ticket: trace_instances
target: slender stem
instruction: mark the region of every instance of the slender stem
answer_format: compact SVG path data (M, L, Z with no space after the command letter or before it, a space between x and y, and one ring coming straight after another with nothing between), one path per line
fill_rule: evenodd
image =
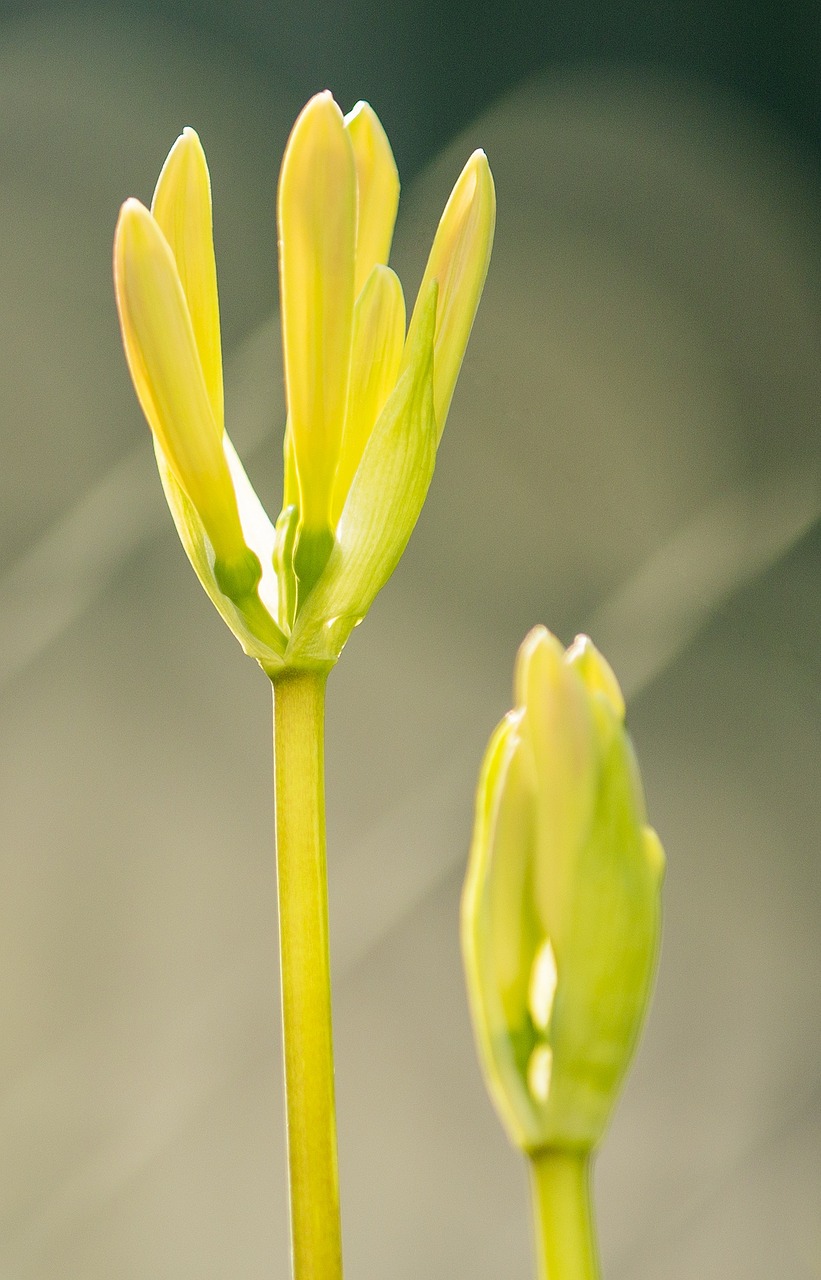
M530 1156L532 1196L539 1280L599 1280L600 1273L591 1206L590 1187L590 1154L547 1150Z
M325 673L292 673L274 680L274 742L280 951L293 1274L295 1280L341 1280L342 1272L331 1009L326 864L323 754Z

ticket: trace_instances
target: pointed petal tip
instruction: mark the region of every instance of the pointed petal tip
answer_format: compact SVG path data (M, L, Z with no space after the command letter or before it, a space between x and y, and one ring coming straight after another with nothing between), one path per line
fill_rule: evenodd
M603 695L620 721L624 720L626 708L623 693L613 669L588 636L581 634L576 636L566 655L567 664L577 670L589 692Z
M169 156L178 154L189 155L195 155L205 163L204 150L198 133L192 126L185 126L171 149Z
M388 155L394 169L396 167L385 130L377 113L367 100L359 100L351 110L343 116L345 128L357 131L362 128L370 135L373 140L379 139Z
M311 183L315 178L317 164L328 164L332 155L336 164L343 163L353 168L353 160L341 110L329 90L325 90L310 98L296 119L287 142L280 172L279 189L281 195L284 183L291 178L295 170L299 172L301 179Z
M495 227L496 207L495 184L486 154L478 148L467 161L460 180L465 183L463 195L463 206L466 216L476 217L476 234L484 241L487 258L489 259Z
M338 118L341 122L343 118L341 110L329 88L312 95L299 114L294 126L294 131L307 120L323 116Z
M150 213L144 204L137 197L129 197L123 203L120 208L118 216L118 225L136 216L146 215L150 217Z
M495 218L495 185L492 173L486 153L481 149L477 149L470 158L468 163L475 178L474 196L484 197L488 201L491 211L491 216Z
M542 679L549 677L555 679L556 673L564 658L564 649L557 637L543 625L539 624L530 630L518 650L514 671L514 694L517 707L522 708L527 705L532 672L537 664Z
M465 170L473 170L484 169L489 172L489 163L484 149L480 147L475 149L471 154L468 159L465 166Z
M468 178L473 178L474 184L471 190L473 196L481 183L482 189L494 190L493 178L486 152L482 148L478 148L469 156L457 181L456 188L462 182L467 183Z
M166 162L173 155L182 147L187 147L200 142L199 137L195 129L191 126L185 125L170 148Z
M364 286L367 290L388 287L394 290L398 288L404 298L401 282L393 269L382 263L376 263L372 268Z
M555 639L553 634L544 624L537 624L528 632L519 649L523 650L532 648L546 640Z
M340 109L329 90L324 90L310 98L296 118L287 142L280 172L279 188L281 193L284 179L292 173L295 165L300 160L299 169L309 175L317 161L317 152L327 152L338 146L338 138L345 135L344 120Z
M362 114L375 115L372 108L368 102L360 99L355 104L353 108L344 115L345 124L348 125Z
M139 246L144 249L146 235L161 234L149 209L136 197L129 197L120 208L115 228L114 245L115 277L117 275L122 257Z
M140 231L140 224L144 215L151 217L138 198L130 197L121 205L115 226L113 242L113 282L120 324L124 337L128 321L125 298L127 262Z
M183 130L176 139L170 149L165 161L157 182L152 203L152 212L157 200L158 195L164 184L167 184L171 173L180 163L191 159L200 163L207 174L207 163L200 138L196 130L191 126L184 126Z
M373 107L366 100L360 100L343 118L346 130L354 136L362 139L365 146L372 150L378 148L383 152L382 163L396 172L396 166L387 135L380 119Z

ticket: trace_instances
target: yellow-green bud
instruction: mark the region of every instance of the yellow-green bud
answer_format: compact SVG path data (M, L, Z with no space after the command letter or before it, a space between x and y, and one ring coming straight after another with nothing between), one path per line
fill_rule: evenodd
M462 944L475 1033L488 1088L513 1143L529 1153L547 1149L587 1151L600 1140L635 1047L650 995L660 932L660 893L665 858L657 835L646 823L644 799L634 753L624 726L624 700L611 668L585 636L566 649L542 626L530 633L519 651L515 683L517 705L496 729L486 754L478 789L475 829L462 905Z

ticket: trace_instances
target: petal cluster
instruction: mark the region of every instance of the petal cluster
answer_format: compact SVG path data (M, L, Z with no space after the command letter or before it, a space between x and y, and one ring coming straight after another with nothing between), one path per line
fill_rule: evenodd
M624 702L613 671L585 636L566 649L542 626L530 633L520 649L516 670L516 704L491 738L479 782L475 828L462 906L462 939L469 997L482 1064L491 1095L514 1143L531 1153L545 1148L587 1150L600 1139L635 1046L649 999L658 946L664 856L656 833L648 826L638 770L624 723Z
M289 667L330 666L400 558L424 502L453 391L487 272L495 222L495 194L484 153L471 156L444 211L407 331L404 292L388 261L399 199L399 178L387 138L372 108L361 102L345 117L328 92L313 97L298 117L287 145L279 181L277 211L283 352L288 416L284 444L283 510L274 524L265 513L225 432L219 319L209 173L198 137L187 128L175 144L162 170L150 211L134 199L125 202L116 228L114 261L116 294L126 355L138 398L152 430L161 478L184 547L208 593L243 645L273 675Z

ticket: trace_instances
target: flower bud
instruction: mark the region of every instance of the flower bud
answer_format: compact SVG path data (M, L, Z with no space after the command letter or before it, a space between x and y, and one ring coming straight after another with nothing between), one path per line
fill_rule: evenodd
M522 645L516 667L516 706L499 726L490 743L479 782L475 828L462 904L462 941L469 997L480 1056L489 1091L513 1142L531 1154L542 1149L587 1151L600 1140L631 1058L649 1000L658 947L664 855L655 832L646 825L644 800L632 747L624 727L624 701L612 670L585 636L566 651L545 628L535 628Z

